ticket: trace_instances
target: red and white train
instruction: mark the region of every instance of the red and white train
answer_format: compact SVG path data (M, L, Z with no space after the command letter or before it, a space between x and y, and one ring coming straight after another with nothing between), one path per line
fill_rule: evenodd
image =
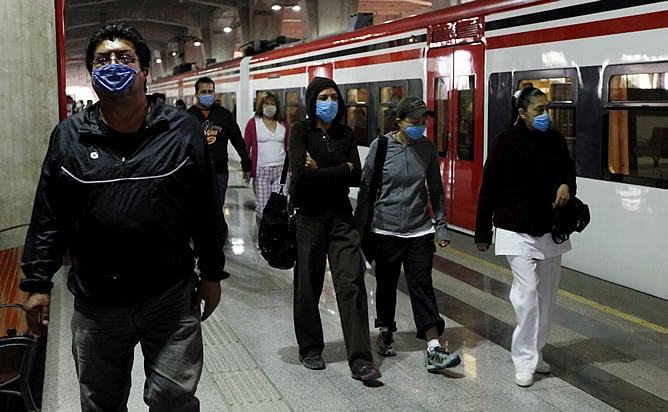
M529 83L545 91L550 101L549 110L554 126L566 136L577 167L578 195L590 205L593 219L587 230L572 237L574 249L564 256L564 266L668 300L668 87L668 1L622 0L533 0L481 0L388 23L297 44L152 82L149 91L165 93L171 104L179 97L193 104L195 79L205 75L214 79L221 104L235 110L240 126L252 116L256 93L270 89L279 93L290 122L304 117L304 88L315 75L330 77L340 85L346 106L346 122L355 130L362 159L366 154L369 141L392 128L396 102L405 95L421 95L438 114L427 132L438 148L446 193L447 216L451 226L468 233L474 229L477 198L485 158L491 139L513 122L512 95Z

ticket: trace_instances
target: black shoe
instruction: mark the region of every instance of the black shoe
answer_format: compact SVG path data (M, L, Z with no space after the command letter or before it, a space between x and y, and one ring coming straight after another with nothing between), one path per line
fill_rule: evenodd
M382 376L379 370L370 364L366 364L368 365L363 365L359 371L353 373L352 378L358 380L365 382L377 379Z
M380 332L377 338L377 353L383 356L388 357L392 357L397 355L397 353L393 346L394 341L392 332Z
M305 368L313 370L322 370L326 368L326 366L322 356L318 355L309 356L303 357L300 354L299 359Z

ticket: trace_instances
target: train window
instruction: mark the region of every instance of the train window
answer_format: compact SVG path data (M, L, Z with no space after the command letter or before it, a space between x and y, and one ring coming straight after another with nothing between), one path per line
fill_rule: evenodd
M388 86L386 87L380 87L380 105L378 115L378 133L384 135L394 130L395 129L394 125L396 116L396 104L404 97L405 91L404 87L400 86Z
M608 170L612 175L627 176L640 180L649 179L648 184L656 185L656 180L665 181L665 177L668 173L668 84L666 71L649 71L641 67L633 73L619 73L610 75L608 81L608 112L607 117L608 139Z
M220 101L220 105L224 107L234 113L236 109L236 94L232 92L225 93L216 93L215 98Z
M457 158L461 160L474 160L474 99L475 77L473 74L468 76L458 76L457 82Z
M305 119L304 112L304 106L302 103L303 89L294 89L292 90L286 90L285 95L285 115L287 123L290 125L295 122Z
M518 91L530 86L538 88L547 95L548 102L548 111L552 122L551 127L559 131L565 137L570 154L574 160L576 156L575 131L575 112L574 89L573 82L571 77L546 77L542 78L527 78L523 79L518 82Z
M434 141L440 156L448 156L448 139L449 119L448 115L449 111L450 85L450 79L447 77L442 77L438 78L435 78L434 91L434 106L436 117L434 124Z
M369 146L368 111L368 87L351 87L346 89L346 124L353 129L356 142L358 146Z

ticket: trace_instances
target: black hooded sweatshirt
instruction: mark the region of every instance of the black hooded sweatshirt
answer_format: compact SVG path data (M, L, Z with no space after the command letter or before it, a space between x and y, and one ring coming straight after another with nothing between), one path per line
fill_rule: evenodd
M289 156L292 173L290 191L294 204L299 210L300 215L317 215L327 211L343 213L353 211L348 196L350 187L359 187L361 175L361 164L352 129L340 122L343 117L345 109L342 95L335 82L327 78L317 77L311 81L306 90L307 119L293 124L290 131ZM333 87L339 97L338 111L328 130L323 130L315 126L316 112L316 102L319 91ZM316 161L318 168L305 168L307 152ZM351 162L353 166L352 172L348 167L347 162Z

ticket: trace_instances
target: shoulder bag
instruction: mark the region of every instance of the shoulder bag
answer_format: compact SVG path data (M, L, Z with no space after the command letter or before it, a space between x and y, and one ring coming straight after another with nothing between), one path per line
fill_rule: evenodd
M590 222L590 213L588 205L578 198L574 196L569 199L566 205L559 207L554 210L554 218L551 232L554 242L560 244L567 240L573 232L582 232Z
M289 161L287 153L286 154L281 176L279 192L272 192L263 211L263 215L260 224L258 236L258 241L261 254L271 267L282 269L291 269L295 264L297 255L296 240L296 224L294 216L289 210L287 197L284 193L284 188L289 166Z

